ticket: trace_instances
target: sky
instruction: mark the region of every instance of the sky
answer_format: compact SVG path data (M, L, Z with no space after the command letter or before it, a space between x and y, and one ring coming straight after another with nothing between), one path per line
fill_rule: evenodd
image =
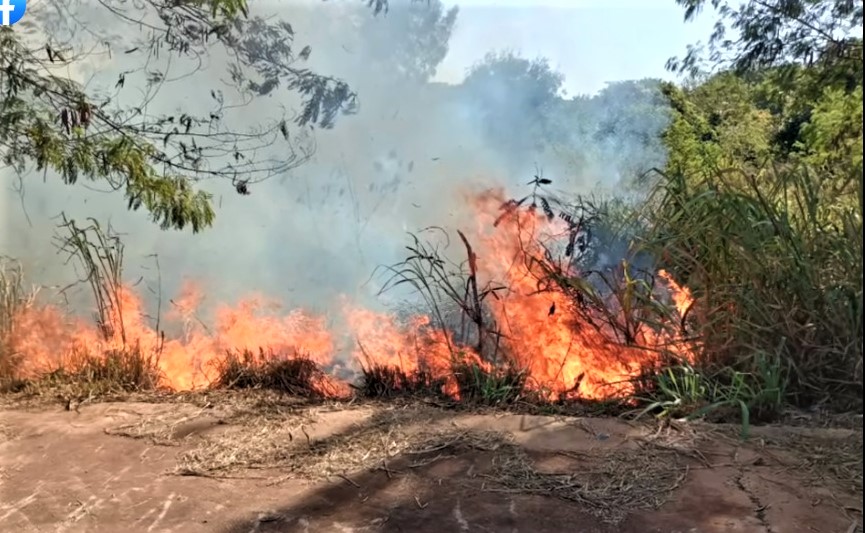
M512 49L525 57L545 57L566 76L565 89L569 95L592 94L603 88L607 82L652 77L672 79L671 74L665 71L664 64L672 56L684 55L687 45L707 40L715 20L712 11L702 13L697 20L687 23L683 21L684 10L672 0L549 0L541 2L526 0L445 0L446 6L456 5L461 8L448 55L439 69L435 80L458 84L468 68L490 50Z

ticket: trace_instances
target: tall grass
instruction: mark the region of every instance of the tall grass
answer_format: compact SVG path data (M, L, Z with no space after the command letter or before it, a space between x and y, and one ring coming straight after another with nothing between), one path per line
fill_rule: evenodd
M34 304L38 289L26 287L23 269L20 263L10 258L0 256L0 382L16 378L21 356L16 352L12 343L12 338L23 312Z
M41 375L38 379L27 384L30 389L35 392L57 388L64 389L80 398L92 398L123 393L156 391L160 389L163 377L159 364L159 354L145 351L138 344L118 349L92 353L83 351L76 351L63 358L61 362Z
M694 321L705 347L703 364L712 372L728 368L729 376L764 376L766 360L774 360L777 368L771 379L784 384L785 401L800 405L827 404L839 409L862 409L862 339L863 331L862 202L843 202L812 172L803 166L765 169L760 175L737 172L720 173L712 178L693 182L680 175L664 175L650 203L653 229L645 244L662 259L663 266L691 288L696 299Z

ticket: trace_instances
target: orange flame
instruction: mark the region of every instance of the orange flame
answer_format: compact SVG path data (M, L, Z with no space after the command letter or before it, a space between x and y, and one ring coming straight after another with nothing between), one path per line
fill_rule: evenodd
M466 233L473 252L471 260L480 282L496 281L506 288L485 300L497 328L501 352L529 376L528 386L550 399L574 397L600 399L629 394L634 389L630 379L638 375L645 366L658 362L661 347L686 361L692 359L694 348L669 330L640 329L639 337L627 346L611 342L605 327L579 322L570 296L555 287L539 292L537 265L525 258L543 256L542 242L565 229L561 220L550 221L531 210L514 210L502 218L503 191L489 191L469 197L478 212L476 227ZM323 368L334 369L339 362L338 337L323 318L299 309L280 315L278 302L259 296L250 297L233 306L218 306L212 330L195 318L203 298L198 286L187 282L165 319L180 332L167 340L147 316L141 298L128 287L121 288L107 328L97 328L79 319L67 317L59 308L50 306L32 307L21 313L12 344L24 357L24 372L33 374L75 352L102 353L134 344L146 353L159 353L159 363L168 387L179 391L204 387L214 379L215 365L229 350L269 349L280 353L295 352L307 354ZM355 343L348 365L356 371L363 365L391 365L409 373L422 369L445 380L445 392L457 398L459 391L452 371L455 354L490 371L493 366L475 346L459 346L451 332L435 327L430 316L418 315L401 321L391 314L375 312L344 301L342 309L350 337ZM658 277L665 280L680 319L692 301L689 291L675 284L663 270Z

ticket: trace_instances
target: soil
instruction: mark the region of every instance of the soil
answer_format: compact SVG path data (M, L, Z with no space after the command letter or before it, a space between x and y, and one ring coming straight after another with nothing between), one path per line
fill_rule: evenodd
M640 532L699 533L722 532L855 532L862 520L862 429L754 428L747 442L737 438L736 427L691 425L660 426L613 419L556 417L447 411L427 406L390 407L385 405L241 407L208 402L126 402L40 407L7 406L0 411L0 531L19 532L364 532Z

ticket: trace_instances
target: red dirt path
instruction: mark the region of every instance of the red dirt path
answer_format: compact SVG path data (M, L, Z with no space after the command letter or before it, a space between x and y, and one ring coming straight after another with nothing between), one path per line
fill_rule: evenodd
M619 524L605 524L578 502L493 488L487 476L499 452L473 449L451 450L426 466L409 468L405 457L393 456L386 467L351 472L318 482L295 479L278 465L234 472L227 478L175 475L178 458L187 451L231 432L234 422L222 412L180 403L102 403L69 410L57 407L35 409L9 408L0 411L0 532L32 532L332 532L390 531L421 532L613 532L636 533L661 532L846 533L861 523L862 487L842 478L829 461L823 476L818 468L821 463L809 454L765 445L781 438L816 439L830 456L836 441L839 450L852 439L858 443L861 462L861 431L758 428L747 445L728 439L702 441L695 453L688 454L683 481L659 509L632 512ZM471 415L440 411L441 425L472 430L493 430L510 435L540 470L580 472L582 457L629 446L647 427L612 419L586 419L507 415ZM358 430L384 407L356 406L343 409L317 410L303 430L309 443L326 440L334 435ZM144 438L110 435L114 427L186 413L186 419L171 429L171 447Z

